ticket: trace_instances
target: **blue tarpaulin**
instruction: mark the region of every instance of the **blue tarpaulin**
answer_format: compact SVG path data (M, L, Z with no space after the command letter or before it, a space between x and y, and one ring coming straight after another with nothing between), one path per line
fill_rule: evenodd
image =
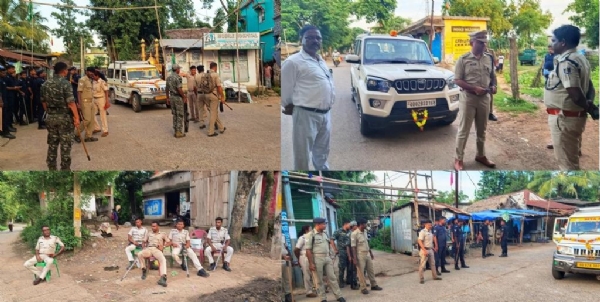
M522 209L502 209L498 210L489 210L480 212L472 213L473 222L474 221L494 220L498 218L502 218L505 213L509 215L511 221L514 227L520 232L521 224L521 220L525 218L525 222L529 221L533 221L538 219L533 217L526 217L529 216L546 216L546 213L532 210Z

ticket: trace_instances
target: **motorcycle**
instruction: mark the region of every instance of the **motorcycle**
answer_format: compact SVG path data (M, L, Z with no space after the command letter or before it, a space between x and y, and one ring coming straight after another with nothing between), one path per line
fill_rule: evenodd
M175 218L173 218L173 226L175 227L177 220L181 219L182 221L183 219L184 225L185 227L189 227L191 225L190 221L190 210L187 210L186 214L183 216L182 216L178 214L177 213Z
M339 67L338 66L341 62L341 58L337 56L335 57L333 57L333 62L335 66L335 67Z

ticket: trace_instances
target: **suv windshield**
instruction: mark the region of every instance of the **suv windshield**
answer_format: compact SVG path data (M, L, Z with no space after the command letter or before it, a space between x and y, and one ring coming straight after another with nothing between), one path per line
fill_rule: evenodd
M151 79L156 79L160 78L160 74L159 76L157 69L145 68L147 69L129 69L127 70L128 76L128 80L132 80Z
M409 40L377 38L370 38L365 39L364 56L364 64L421 64L432 65L434 64L426 44L424 42Z
M600 233L600 217L587 217L583 218L571 218L568 224L566 233L574 234L585 233Z

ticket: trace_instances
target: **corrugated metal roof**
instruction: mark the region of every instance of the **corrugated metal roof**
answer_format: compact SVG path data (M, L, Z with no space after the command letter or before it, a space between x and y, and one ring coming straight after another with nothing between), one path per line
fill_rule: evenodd
M200 37L200 39L164 39L160 40L160 43L161 47L174 48L184 49L189 48L202 48L203 46L203 41Z
M551 210L555 209L574 210L577 208L574 206L567 205L560 203L552 201L533 200L529 200L526 204L528 206L545 209L548 208Z

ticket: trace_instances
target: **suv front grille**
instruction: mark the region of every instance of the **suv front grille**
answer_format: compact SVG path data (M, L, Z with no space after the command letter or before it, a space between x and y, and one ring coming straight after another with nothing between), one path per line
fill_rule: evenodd
M443 79L404 79L400 80L397 80L394 82L394 86L398 94L405 94L434 92L438 92L442 91L446 85L446 81Z
M575 248L574 251L574 255L577 256L582 257L586 257L590 256L593 257L600 257L600 250L596 250L590 251L586 249L581 249Z

